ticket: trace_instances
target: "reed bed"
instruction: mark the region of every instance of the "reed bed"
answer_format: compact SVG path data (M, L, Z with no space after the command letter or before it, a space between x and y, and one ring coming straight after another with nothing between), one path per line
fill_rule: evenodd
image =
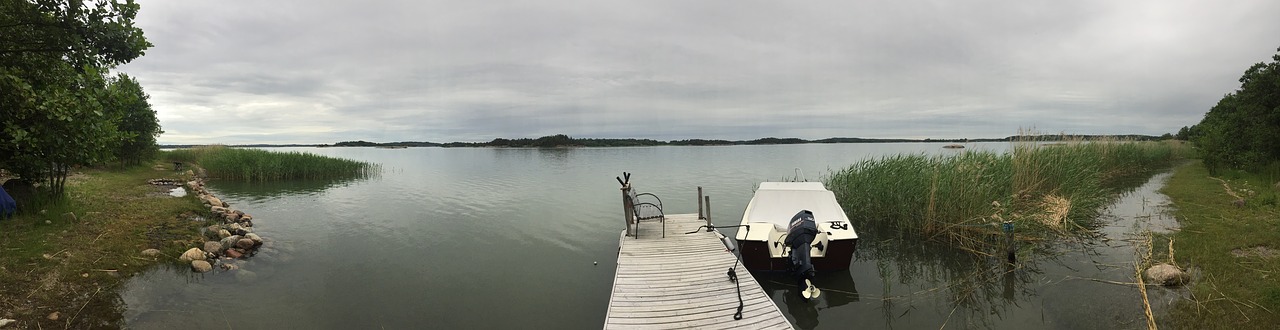
M1065 143L1043 144L1031 141L1017 141L1010 152L968 151L956 155L930 156L917 154L895 155L865 160L833 173L826 182L853 221L879 233L909 239L941 239L974 250L994 244L990 237L1001 232L1000 223L1013 222L1020 240L1039 240L1048 234L1068 232L1086 226L1116 194L1121 182L1137 178L1169 165L1176 157L1177 145L1157 142L1109 141L1073 141Z
M220 146L209 146L168 151L167 158L174 161L197 163L205 169L210 177L232 180L253 181L272 181L306 179L329 179L364 178L375 174L379 168L376 164L299 152L276 152L257 149L245 149Z

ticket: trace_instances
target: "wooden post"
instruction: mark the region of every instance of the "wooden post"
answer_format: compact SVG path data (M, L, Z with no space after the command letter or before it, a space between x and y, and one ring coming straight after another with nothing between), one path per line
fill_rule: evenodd
M698 219L706 219L703 212L703 190L701 186L697 186L698 195L698 199L697 197L698 205Z
M704 196L706 208L706 218L705 218L708 229L706 230L711 231L712 229L711 220L711 216L710 197L708 196Z
M1002 229L1006 234L1007 260L1010 264L1016 263L1016 250L1014 238L1014 225L1011 221L1007 221L1002 224Z
M634 209L629 195L631 188L628 184L621 187L624 211L624 222L626 226L626 236L635 237L637 233L634 233L632 228L633 220L633 211Z

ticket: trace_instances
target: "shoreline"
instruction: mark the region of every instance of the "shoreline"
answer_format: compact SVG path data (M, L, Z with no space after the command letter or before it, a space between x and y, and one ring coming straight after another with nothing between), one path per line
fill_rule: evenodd
M1179 166L1161 192L1169 197L1181 229L1166 236L1170 239L1169 252L1173 253L1178 264L1199 273L1189 284L1194 299L1177 301L1171 317L1178 328L1259 328L1280 323L1280 282L1273 277L1280 272L1280 218L1274 196L1280 192L1280 182L1257 174L1234 171L1218 177L1212 177L1199 159Z
M1 329L44 328L117 328L125 326L118 292L130 278L163 263L180 264L192 270L192 261L182 262L181 255L195 249L204 257L219 257L209 266L228 271L234 268L234 259L226 259L228 248L208 255L202 248L212 241L209 233L216 237L235 224L245 237L251 235L253 216L226 207L219 213L210 203L212 195L202 199L203 179L173 170L171 162L156 159L135 167L82 168L68 182L65 201L40 205L40 211L26 212L11 219L0 220L0 284L0 322L7 321ZM246 247L237 246L230 249L250 257L262 243L248 238L253 244ZM169 190L180 185L191 191L184 197L172 197ZM210 231L211 226L218 226L218 231Z

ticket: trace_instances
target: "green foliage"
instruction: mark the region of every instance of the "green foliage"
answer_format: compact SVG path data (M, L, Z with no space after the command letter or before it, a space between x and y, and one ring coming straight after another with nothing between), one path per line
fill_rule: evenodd
M137 81L125 74L119 74L108 86L108 109L118 120L117 127L120 133L118 144L115 148L114 156L123 163L137 165L143 160L153 156L158 150L156 139L162 132L156 114L147 100L149 98Z
M375 174L380 169L377 165L369 163L299 152L275 152L257 149L245 149L216 146L172 150L166 153L165 157L173 161L190 162L199 164L206 169L210 177L233 180L252 181L269 181L303 179L335 179L368 177Z
M112 94L107 88L106 72L116 65L125 63L141 55L150 45L132 23L139 6L132 2L103 2L88 5L81 1L64 1L42 0L34 3L25 1L0 1L0 107L4 112L0 117L0 154L11 155L0 160L0 168L8 169L25 178L46 182L50 194L61 195L67 173L73 166L103 163L113 157L112 148L120 144L119 115L107 108Z
M1280 114L1280 52L1272 56L1273 63L1257 63L1250 67L1239 80L1241 84L1239 89L1224 96L1187 135L1201 148L1205 165L1212 174L1224 169L1253 169L1280 159Z
M1087 224L1099 214L1100 208L1110 201L1120 183L1168 165L1175 157L1176 142L1076 142L1046 145L1029 142L1017 142L1012 152L1001 154L985 151L968 151L951 156L896 155L862 161L833 174L826 182L855 223L889 235L913 239L942 237L953 241L970 239L966 232L997 233L996 223L1012 220L1024 235L1063 232Z

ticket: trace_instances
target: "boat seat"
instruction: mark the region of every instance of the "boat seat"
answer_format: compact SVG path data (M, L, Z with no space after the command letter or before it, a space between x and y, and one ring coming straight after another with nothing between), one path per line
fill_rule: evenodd
M656 220L662 223L662 237L665 237L665 215L663 212L661 199L651 193L638 193L632 188L628 196L632 205L634 220L637 225L636 239L639 235L638 225L640 221ZM641 196L648 196L642 200Z

